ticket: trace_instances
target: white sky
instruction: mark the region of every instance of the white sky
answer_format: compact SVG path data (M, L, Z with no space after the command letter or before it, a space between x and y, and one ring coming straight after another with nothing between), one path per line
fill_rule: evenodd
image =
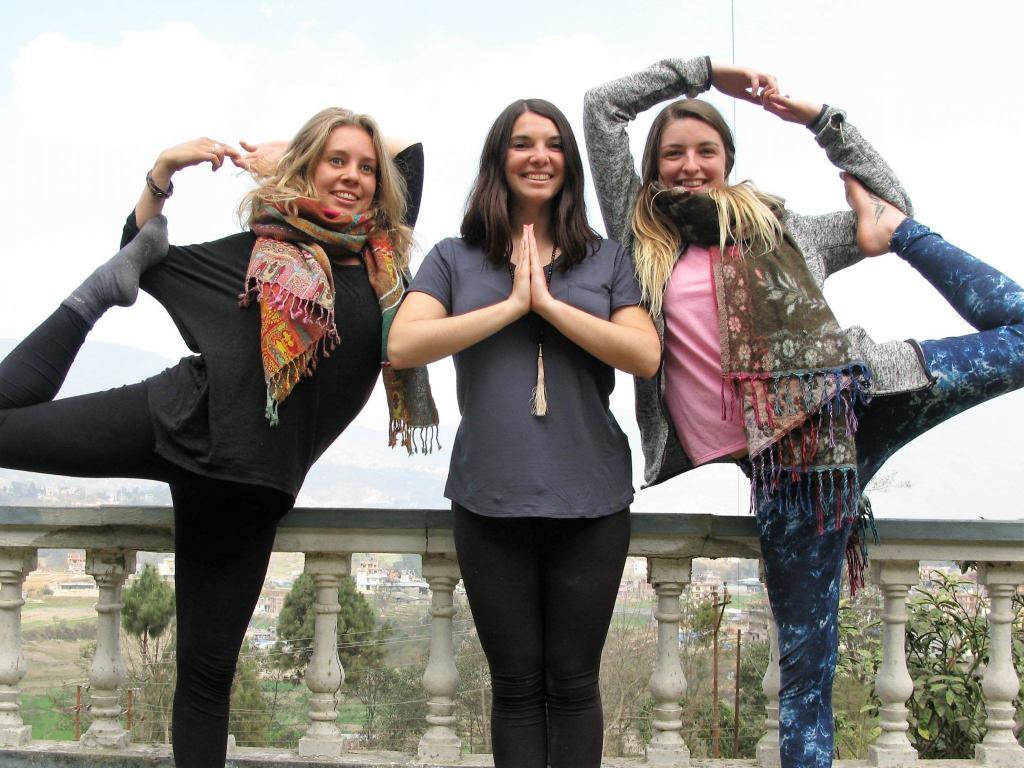
M841 106L899 173L924 222L1021 281L1020 246L1006 240L1006 225L1017 220L1019 179L1024 177L1018 31L1024 14L1016 2L758 2L754 0L610 3L605 1L493 4L478 2L296 2L155 4L7 2L0 37L0 147L7 147L7 182L0 191L5 237L0 249L0 338L23 337L101 260L116 250L122 221L134 204L145 172L163 147L205 134L227 142L289 137L310 114L330 104L373 113L387 133L424 141L427 161L426 189L417 238L423 249L456 231L485 131L501 108L517 97L542 96L563 107L581 139L581 97L587 88L665 57L707 55L772 71L788 94ZM875 494L880 515L1019 518L1023 484L1019 470L1022 395L1016 393L958 418L903 451L888 467L906 487ZM827 294L842 323L863 325L874 338L933 338L964 333L969 329L913 271L889 255L830 279ZM737 179L752 178L803 214L843 208L841 183L808 131L737 103ZM238 230L234 210L246 181L227 167L215 176L203 167L177 175L175 196L166 209L174 243L212 239ZM635 510L746 513L745 489L734 469L719 466L638 494ZM109 312L92 338L151 350L173 358L187 352L156 302L144 297L133 309ZM450 363L431 369L443 423L458 422ZM616 412L631 438L635 435L630 381L622 378L615 395ZM378 392L356 424L380 431L385 407ZM343 442L326 457L332 463L354 462L362 449ZM632 132L638 155L649 115ZM731 119L732 101L710 96ZM590 186L591 220L603 231Z

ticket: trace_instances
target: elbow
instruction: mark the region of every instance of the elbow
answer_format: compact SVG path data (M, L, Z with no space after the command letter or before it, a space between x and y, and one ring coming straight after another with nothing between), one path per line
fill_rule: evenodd
M607 103L607 99L603 92L603 86L598 86L588 90L584 95L583 101L584 123L585 132L594 116L600 114L606 107Z
M388 361L392 368L399 370L415 367L418 361L413 358L404 339L392 329L388 339L387 350Z
M634 373L636 377L647 380L654 378L657 374L660 368L660 358L655 358L652 360L647 360L646 358Z
M655 377L660 369L661 361L661 352L660 339L655 344L646 346L637 362L637 366L633 373L636 376L642 379L651 379Z

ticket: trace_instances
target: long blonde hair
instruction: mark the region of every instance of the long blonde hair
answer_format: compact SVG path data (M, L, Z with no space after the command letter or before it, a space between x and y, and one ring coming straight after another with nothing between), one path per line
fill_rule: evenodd
M387 233L403 267L407 264L412 244L412 230L404 224L407 207L405 179L398 170L385 145L379 127L371 116L336 107L329 107L315 114L298 131L272 173L268 175L253 173L259 185L245 196L239 206L239 214L245 224L252 223L265 205L282 207L289 215L298 215L296 201L300 198L317 198L313 177L316 165L331 134L337 127L352 126L363 129L370 137L377 157L374 230Z
M657 116L648 134L641 166L641 188L633 206L631 225L634 237L633 252L643 300L653 317L661 313L664 292L683 242L679 227L668 213L671 198L688 194L679 189L667 189L660 182L658 172L658 153L662 135L670 121L689 117L704 121L720 134L726 157L726 173L731 172L735 154L733 137L724 119L712 105L697 99L684 99L669 104ZM717 205L718 215L719 246L724 249L728 241L735 242L744 254L766 252L775 248L784 234L778 217L784 207L782 199L760 191L752 182L745 181L735 185L708 189L707 193Z

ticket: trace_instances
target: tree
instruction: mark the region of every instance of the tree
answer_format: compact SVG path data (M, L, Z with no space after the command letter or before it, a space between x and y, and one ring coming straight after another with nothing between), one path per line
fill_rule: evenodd
M988 644L987 622L980 612L980 601L975 601L969 609L957 597L970 582L936 572L939 581L935 589L918 591L911 600L907 633L908 668L915 683L914 693L909 703L910 739L922 759L970 758L974 756L974 746L983 739L985 715L981 685L981 669L987 660Z
M647 605L624 614L617 615L613 618L603 652L600 683L605 723L605 756L629 756L636 753L636 746L641 740L637 726L637 717L650 697L648 692L651 673L651 661L656 655L657 634L655 628L640 621Z
M129 648L126 654L130 685L138 689L139 695L133 705L135 710L133 737L142 742L160 741L169 742L171 712L176 675L173 659L174 633L167 633L175 614L175 595L173 589L160 579L158 572L152 565L146 565L140 575L123 591L122 627L127 634L137 639L137 644ZM169 638L166 643L162 641L166 633Z
M456 656L456 663L460 679L456 696L459 733L463 734L470 753L486 753L491 751L491 737L490 716L492 704L490 670L476 631L466 633L460 643Z
M148 644L150 639L158 639L170 624L175 614L175 595L173 589L161 579L156 569L151 565L147 564L137 579L123 591L122 626L126 632L140 640L143 658L148 660Z
M235 734L237 745L259 747L268 745L271 722L271 716L268 703L263 693L259 675L259 666L248 643L244 643L238 660L232 687L230 703L229 727L230 733Z
M377 628L372 607L362 595L358 593L351 578L341 579L338 592L340 607L337 632L338 653L345 672L347 682L356 687L367 669L382 666L385 654L384 643L391 632L387 623ZM281 666L299 677L307 665L312 654L312 642L315 620L315 589L313 577L304 573L295 582L285 600L278 622L277 629L279 640L275 650Z

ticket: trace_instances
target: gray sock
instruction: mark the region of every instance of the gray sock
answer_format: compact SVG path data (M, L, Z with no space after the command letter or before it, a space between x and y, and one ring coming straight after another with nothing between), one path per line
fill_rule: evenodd
M146 222L134 239L108 261L97 269L62 303L83 317L91 327L111 306L131 306L137 298L141 274L164 258L168 250L166 217L158 215Z

